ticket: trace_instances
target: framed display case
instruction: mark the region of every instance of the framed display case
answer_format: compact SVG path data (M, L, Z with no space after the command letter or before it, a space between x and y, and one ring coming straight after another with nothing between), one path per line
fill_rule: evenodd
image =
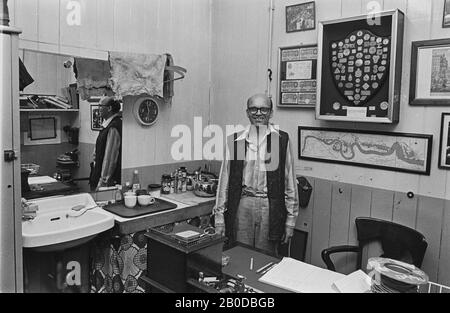
M384 123L397 123L399 115L401 80L404 22L404 14L399 10L381 12L375 16L371 15L366 15L322 22L319 23L319 48L317 76L317 97L316 118L321 120Z
M299 45L279 48L278 79L278 97L277 106L281 107L304 108L313 108L316 106L317 90L317 62L318 50L317 45Z

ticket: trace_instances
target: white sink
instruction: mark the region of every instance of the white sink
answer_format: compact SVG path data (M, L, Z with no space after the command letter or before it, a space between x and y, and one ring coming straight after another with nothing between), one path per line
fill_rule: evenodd
M98 207L90 194L85 193L76 195L53 197L33 200L28 202L37 203L39 207L36 218L32 220L22 222L22 227L23 247L41 251L55 251L67 249L87 242L98 234L111 228L114 226L114 216L108 212ZM83 206L86 210L75 211L71 209L76 206Z

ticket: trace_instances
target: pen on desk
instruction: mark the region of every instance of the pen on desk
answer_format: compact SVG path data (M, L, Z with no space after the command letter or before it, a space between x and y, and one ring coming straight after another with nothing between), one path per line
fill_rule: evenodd
M266 268L270 266L275 262L269 262L269 263L258 269L256 272L259 273L266 269Z
M251 258L250 261L250 269L252 272L253 268L253 258Z
M265 274L274 267L276 267L274 266L278 264L276 263L274 263L266 269L260 274L264 275Z

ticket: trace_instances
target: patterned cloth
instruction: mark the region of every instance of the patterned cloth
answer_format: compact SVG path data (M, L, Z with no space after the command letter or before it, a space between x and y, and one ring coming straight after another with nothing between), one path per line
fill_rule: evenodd
M140 278L146 276L147 270L147 239L145 236L146 231L142 231L118 237L113 235L112 231L107 231L92 241L91 252L90 286L91 293L145 293L146 283ZM188 223L194 226L204 228L211 225L210 215L206 215L175 223Z
M91 272L91 292L96 293L141 293L145 292L145 284L141 277L146 275L147 259L147 240L146 242L145 231L141 231L133 234L121 236L120 238L112 238L111 233L107 233L103 236L95 241L93 245L93 256Z
M151 96L158 96L163 97L163 83L167 55L142 54L128 53L110 52L109 57L111 68L111 82L113 91L117 97L132 96L138 96L142 94L147 94Z

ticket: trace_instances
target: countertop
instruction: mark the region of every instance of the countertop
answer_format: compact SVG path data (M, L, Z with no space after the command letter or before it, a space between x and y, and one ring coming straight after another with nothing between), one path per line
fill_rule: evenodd
M59 195L61 196L75 194L79 192L79 187L75 185L71 184L63 183L58 181L56 182L49 183L34 185L30 186L31 190L28 192L23 192L22 197L28 200ZM37 187L40 189L35 190Z
M212 213L212 209L215 204L215 197L207 198L198 197L193 192L189 191L181 194L159 195L161 199L177 204L177 208L160 212L153 213L132 218L124 218L111 213L114 216L117 230L121 235L129 234L145 230L149 228L184 220Z

